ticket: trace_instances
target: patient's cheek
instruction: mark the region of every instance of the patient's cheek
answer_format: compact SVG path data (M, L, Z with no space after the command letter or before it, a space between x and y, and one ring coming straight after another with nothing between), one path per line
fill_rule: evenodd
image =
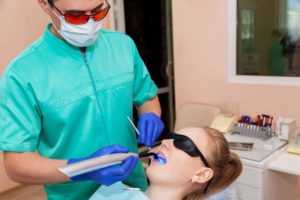
M172 185L177 185L175 186L186 184L191 178L197 170L197 167L199 167L199 160L196 159L189 156L188 156L184 153L178 152L180 153L172 154L172 156L168 158L167 162L165 165L161 165L157 163L152 163L147 169L147 175L149 178L150 182L155 183L165 184Z

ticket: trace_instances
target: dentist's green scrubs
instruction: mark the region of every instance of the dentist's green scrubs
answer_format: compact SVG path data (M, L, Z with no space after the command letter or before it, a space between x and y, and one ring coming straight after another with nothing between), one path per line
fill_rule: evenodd
M43 36L29 47L10 64L2 75L0 85L0 151L33 152L37 150L41 156L57 159L65 159L86 157L100 148L113 144L118 144L128 147L133 152L137 152L137 141L133 129L128 121L127 116L132 117L133 104L140 105L154 97L157 93L157 87L151 79L133 41L124 34L105 30L101 30L96 43L86 49L86 57L82 54L79 48L74 47L59 39L50 32L51 25L49 25ZM50 200L82 200L87 199L98 189L99 185L91 181L82 181L51 185L46 185L45 189ZM147 185L146 177L140 162L125 183L131 186L146 189Z

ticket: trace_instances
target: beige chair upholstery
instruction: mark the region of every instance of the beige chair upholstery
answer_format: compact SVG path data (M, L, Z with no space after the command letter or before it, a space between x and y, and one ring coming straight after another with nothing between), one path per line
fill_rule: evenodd
M221 113L221 109L217 106L198 103L187 103L189 104L184 104L180 106L178 110L177 110L175 127L174 129L175 131L188 126L199 127L210 126L210 125L217 114Z

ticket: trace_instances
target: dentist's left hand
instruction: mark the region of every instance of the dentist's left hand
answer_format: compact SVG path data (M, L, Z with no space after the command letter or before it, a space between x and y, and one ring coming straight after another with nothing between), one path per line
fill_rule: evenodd
M144 113L140 115L137 127L140 133L138 140L139 144L144 144L149 147L152 147L157 139L158 139L164 128L164 124L160 117L154 113L152 112L148 112L150 113Z
M138 158L132 156L128 158L121 164L123 165L117 165L85 173L77 176L71 177L71 180L76 181L91 180L104 185L108 186L116 182L121 181L127 179L137 163L138 159ZM91 155L85 158L79 159L72 159L68 160L67 165L74 163L91 158L92 158L105 155L117 153L126 153L129 151L128 148L123 147L119 145L114 145L102 148Z

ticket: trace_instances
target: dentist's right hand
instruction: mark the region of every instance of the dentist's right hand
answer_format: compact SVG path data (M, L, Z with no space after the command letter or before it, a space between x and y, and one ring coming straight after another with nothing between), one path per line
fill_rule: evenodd
M116 165L109 167L85 173L77 176L71 177L71 180L76 181L91 180L104 185L108 186L116 182L121 181L128 178L128 177L134 168L137 163L138 159L138 158L132 156L128 158L121 164L123 165ZM67 165L78 162L84 160L97 157L100 156L117 153L126 153L130 150L127 148L123 147L119 145L112 145L110 146L104 147L97 151L91 155L85 158L79 159L71 159L67 161Z

